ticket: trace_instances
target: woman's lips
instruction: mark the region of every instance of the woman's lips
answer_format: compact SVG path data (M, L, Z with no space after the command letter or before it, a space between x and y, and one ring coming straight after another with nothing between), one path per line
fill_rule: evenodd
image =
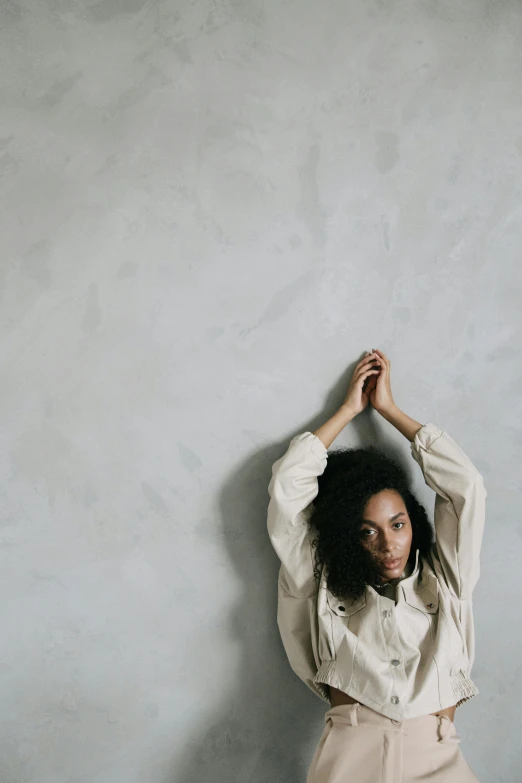
M392 569L398 567L401 561L401 558L393 558L395 559L385 560L383 562L384 567L388 569Z

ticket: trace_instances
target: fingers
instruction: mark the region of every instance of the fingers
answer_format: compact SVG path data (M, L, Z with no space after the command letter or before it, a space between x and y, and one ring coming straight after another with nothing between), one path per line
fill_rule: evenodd
M377 367L379 369L385 364L385 360L380 356L385 356L380 352L374 351L372 352L367 352L357 365L354 372L354 377L359 377L363 373L367 372L368 368L372 369Z
M380 361L380 357L374 352L367 352L364 358L359 362L358 367L370 362Z
M357 381L365 377L372 373L379 373L380 371L380 367L376 367L372 366L370 367L365 369L363 368L357 372L356 377Z
M357 365L356 371L359 371L370 366L376 367L376 362L380 363L379 357L372 355L368 355L364 360Z
M386 355L380 350L378 349L374 349L374 353L377 355L380 360L388 366L390 365L390 362Z

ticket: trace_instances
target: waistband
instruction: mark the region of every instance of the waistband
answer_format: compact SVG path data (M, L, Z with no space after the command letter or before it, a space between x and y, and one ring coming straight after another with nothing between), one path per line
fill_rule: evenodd
M440 742L460 743L460 739L453 722L447 715L426 715L400 720L391 719L356 701L354 704L341 704L327 710L324 716L325 723L331 722L351 726L362 726L379 728L385 731L391 731L400 732L408 736L420 739L431 740L435 739Z

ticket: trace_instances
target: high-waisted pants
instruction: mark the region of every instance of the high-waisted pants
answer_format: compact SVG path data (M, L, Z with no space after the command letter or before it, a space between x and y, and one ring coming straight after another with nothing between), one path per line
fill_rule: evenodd
M479 783L478 779L464 758L459 744L460 738L452 721L446 716L425 715L400 721L389 718L357 702L353 704L343 704L329 709L324 716L325 726L309 767L306 783Z

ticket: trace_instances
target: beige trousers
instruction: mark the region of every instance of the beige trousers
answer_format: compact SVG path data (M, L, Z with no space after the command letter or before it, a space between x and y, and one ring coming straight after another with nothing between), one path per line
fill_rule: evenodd
M446 716L427 715L398 721L388 718L364 705L357 703L340 705L329 709L325 714L325 726L310 765L306 783L480 783L464 758L459 746L460 738L452 721Z

